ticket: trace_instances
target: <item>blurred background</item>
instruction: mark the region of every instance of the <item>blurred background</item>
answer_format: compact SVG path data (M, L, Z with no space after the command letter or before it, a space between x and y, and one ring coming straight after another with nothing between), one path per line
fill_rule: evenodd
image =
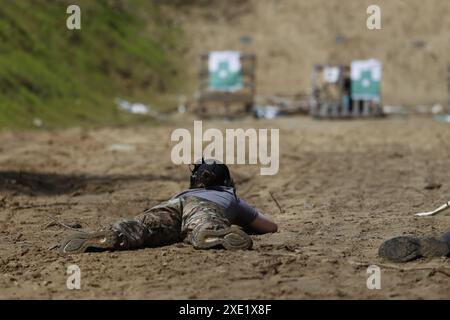
M14 1L2 0L0 7L0 127L5 128L42 126L49 127L121 125L137 122L155 121L153 117L140 117L117 109L118 101L140 102L155 112L175 110L180 104L194 99L198 85L199 55L214 50L235 50L256 55L256 95L264 95L308 93L311 88L310 74L315 63L348 64L355 59L377 58L384 65L380 96L384 104L411 107L440 104L446 107L448 98L447 83L447 67L450 63L449 51L450 9L446 0L414 0L376 0L381 9L382 30L367 30L367 8L374 0L227 0L160 0L149 1L141 0L70 0L28 0ZM78 4L82 11L81 21L82 29L70 31L66 27L66 9L71 4Z

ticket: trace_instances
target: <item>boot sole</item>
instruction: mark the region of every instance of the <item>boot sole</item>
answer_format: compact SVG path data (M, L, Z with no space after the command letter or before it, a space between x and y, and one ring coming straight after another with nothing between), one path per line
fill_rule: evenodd
M236 226L231 226L231 227L219 230L209 230L207 229L199 231L193 239L192 238L192 243L195 249L208 249L216 247L221 246L228 250L240 250L251 249L253 244L251 237L238 227Z
M394 262L406 262L422 257L439 257L448 255L450 250L446 242L431 238L424 238L422 239L410 236L400 236L386 241L382 244L379 250L379 256Z
M116 241L116 238L114 233L110 231L103 231L99 232L86 234L82 233L72 235L66 238L62 243L60 247L60 253L65 254L74 254L87 252L92 251L103 251L112 250Z

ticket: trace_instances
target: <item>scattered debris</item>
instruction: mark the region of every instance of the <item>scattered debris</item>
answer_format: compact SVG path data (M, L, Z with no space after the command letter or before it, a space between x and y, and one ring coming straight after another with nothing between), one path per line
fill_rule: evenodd
M304 93L299 93L292 95L281 95L279 94L271 96L265 97L269 105L275 106L279 108L279 113L287 115L290 114L309 114L310 99L311 100L309 95Z
M271 192L269 192L270 195L273 200L277 206L280 211L280 213L284 213L284 211L277 199L275 197L273 193Z
M254 116L259 119L273 119L280 116L284 115L301 114L308 114L309 110L310 99L309 95L301 93L293 95L280 95L280 94L269 96L257 96L258 104L253 109Z
M444 204L438 208L433 211L427 212L416 213L415 215L418 216L432 216L437 214L447 209L450 205L450 201L448 201L448 202Z
M110 151L117 152L132 152L136 150L136 146L135 145L127 144L113 144L108 147L109 152Z
M414 108L414 110L416 113L423 114L442 114L444 111L444 109L442 105L440 104L435 104L431 106L429 105L419 105Z
M309 209L313 209L314 208L314 204L312 203L310 203L304 202L304 206L303 204L304 209L309 210Z
M21 240L23 236L23 235L24 234L20 233L15 237L14 241L13 239L14 243L15 243Z
M412 45L412 47L417 49L421 49L425 47L426 47L427 43L425 41L421 40L417 40L413 41L411 45Z
M116 104L118 105L119 109L128 112L135 114L148 114L149 112L149 108L145 105L141 103L131 103L125 100L118 98L116 100Z
M409 109L403 106L394 106L386 105L384 106L383 107L383 113L388 115L389 114L395 114L404 115L409 114Z
M43 121L39 118L34 118L33 121L33 125L36 127L41 128L43 125Z
M187 106L186 108L187 100L186 96L182 95L178 97L179 103L178 102L177 112L183 114L187 111Z
M337 35L336 33L335 40L336 44L342 44L346 41L346 37L342 34L338 33Z
M178 113L184 114L187 110L185 105L179 105L177 109Z
M444 109L442 105L440 104L436 104L432 106L431 111L434 114L438 114L443 113Z
M255 117L258 118L273 119L277 117L279 115L280 109L276 106L268 105L270 106L256 106L254 110L255 114Z
M426 190L433 190L441 188L442 184L440 183L435 182L431 182L427 184L426 184L424 188Z
M446 122L450 122L450 119L447 119L447 115L443 115L444 107L440 104L436 104L432 105L419 105L410 108L402 106L391 106L389 105L383 106L383 111L385 114L396 115L418 114L427 115L435 115L435 120Z
M50 251L56 249L60 247L60 244L54 244L48 247L49 252Z
M70 222L62 222L52 217L48 216L48 218L52 220L52 221L47 224L44 228L45 229L46 229L52 226L61 226L65 228L79 232L88 233L88 231L82 230L82 226L80 223L72 221Z
M239 40L240 40L240 43L247 45L251 43L252 41L252 37L249 35L245 35L241 36Z
M442 122L450 123L450 115L435 115L434 114L433 119L437 121Z

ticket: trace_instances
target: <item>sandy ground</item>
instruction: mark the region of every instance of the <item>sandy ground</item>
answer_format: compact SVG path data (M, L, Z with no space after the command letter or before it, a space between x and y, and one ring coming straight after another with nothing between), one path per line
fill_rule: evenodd
M425 259L396 266L377 258L377 250L383 239L402 234L439 234L450 227L450 214L426 218L415 218L413 213L432 209L450 198L450 173L448 169L450 150L450 132L448 125L423 118L396 118L380 120L342 121L316 121L308 118L292 117L269 122L248 120L239 123L209 122L208 125L218 127L269 127L280 128L281 151L280 170L277 176L260 176L258 166L232 166L237 183L239 195L279 222L279 233L254 237L254 249L250 251L231 252L223 250L197 251L184 244L127 252L85 254L67 257L61 256L52 248L70 231L51 223L54 218L67 222L77 222L87 229L94 229L122 217L129 217L167 198L187 185L188 171L186 167L172 165L170 158L170 134L175 124L151 128L106 129L88 130L74 129L50 132L0 132L0 298L64 299L81 298L171 299L248 298L286 299L433 298L450 298L450 277L432 268L450 268L450 260L445 258ZM357 264L378 264L381 268L382 290L368 290L366 267ZM81 269L81 290L66 289L66 267L76 263ZM108 147L115 143L133 144L136 150L127 152L110 151ZM192 122L179 122L176 126L192 129ZM282 205L280 211L269 193Z

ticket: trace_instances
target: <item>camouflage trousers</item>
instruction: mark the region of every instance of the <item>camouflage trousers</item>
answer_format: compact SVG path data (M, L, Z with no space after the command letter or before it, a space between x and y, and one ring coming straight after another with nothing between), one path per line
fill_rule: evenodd
M228 227L231 225L221 208L213 202L195 197L188 197L172 199L164 202L143 212L131 220L121 220L111 226L113 230L119 233L122 240L121 249L135 249L147 247L158 247L184 241L191 244L192 235L204 229L220 229Z

